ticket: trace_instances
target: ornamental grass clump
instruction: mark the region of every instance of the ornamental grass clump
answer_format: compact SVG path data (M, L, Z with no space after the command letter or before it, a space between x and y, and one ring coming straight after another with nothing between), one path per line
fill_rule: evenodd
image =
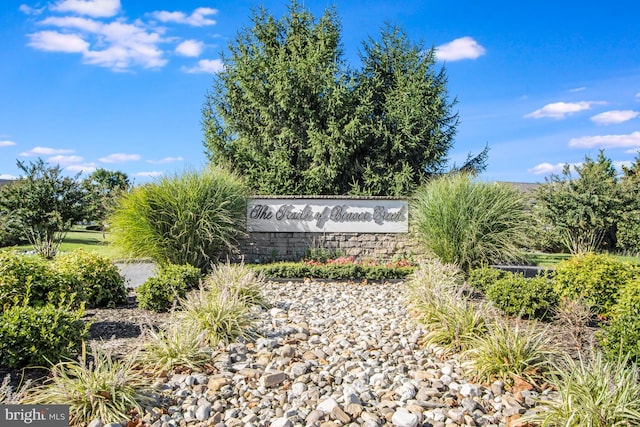
M205 346L205 332L199 331L194 323L182 322L173 322L166 330L149 330L148 334L137 357L137 361L146 369L156 372L167 371L177 368L187 368L193 370L200 370L205 364L211 360L211 350Z
M515 378L521 378L533 384L544 382L547 376L561 353L552 343L552 337L547 328L542 328L534 321L523 327L518 323L513 326L506 321L498 317L488 323L488 332L474 338L464 356L470 359L478 381L490 383L496 380L501 380L508 384L512 384Z
M440 346L447 352L459 352L467 349L473 337L487 332L486 319L490 314L486 305L473 303L468 294L468 290L463 287L463 276L459 268L452 264L445 264L436 259L419 265L407 285L407 299L418 322L424 326L426 331L422 340L424 344Z
M457 264L465 272L480 265L514 261L522 257L522 249L527 243L528 216L524 209L524 201L522 195L515 189L504 184L478 181L465 174L449 174L432 180L417 190L414 196L413 209L413 227L420 242L426 251L438 257L443 262Z
M254 270L243 264L231 264L228 262L225 264L219 264L213 267L212 271L205 277L204 282L205 288L212 292L221 294L221 296L231 296L248 306L258 306L264 308L268 308L269 304L263 296L261 286L264 282L264 278L263 274Z
M111 243L129 256L140 258L150 258L159 265L174 264L189 264L204 271L234 247L245 226L247 187L242 179L222 168L210 167L200 172L188 171L176 175L163 177L156 182L138 187L123 196L109 219Z
M129 420L132 412L143 414L143 407L151 402L148 378L136 369L133 357L125 359L113 359L110 354L93 347L89 358L84 352L79 360L60 362L51 369L51 376L45 383L30 390L27 396L21 403L30 404L65 404L70 406L70 425L75 426L84 425L99 418L104 424Z
M544 397L536 403L536 411L524 417L522 421L534 422L541 426L584 427L635 426L640 425L640 378L637 366L629 364L628 360L624 358L613 360L608 359L598 352L592 360L588 361L581 359L577 360L567 357L552 375L551 382L557 390L557 394L554 398Z

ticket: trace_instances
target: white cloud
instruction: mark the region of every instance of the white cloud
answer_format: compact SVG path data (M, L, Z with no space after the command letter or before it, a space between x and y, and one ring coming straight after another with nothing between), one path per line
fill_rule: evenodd
M130 161L135 161L140 160L141 155L135 154L115 153L99 159L102 163L120 163Z
M636 100L640 100L640 92L635 95Z
M528 172L538 175L543 175L558 174L562 173L566 163L559 163L553 164L546 162L544 162L539 164L528 170ZM572 163L571 166L575 166L580 165L580 163Z
M599 101L581 101L579 102L570 102L572 103L559 102L548 104L537 110L524 116L526 118L543 118L548 117L558 119L562 119L569 115L582 111L590 109L592 105L601 105L606 103Z
M57 155L47 159L47 162L54 164L67 165L77 163L83 162L83 158L79 156L73 155L69 156L61 155Z
M467 36L453 40L453 41L441 45L436 48L436 55L439 60L448 61L455 61L467 59L475 59L485 54L486 52L485 48L472 38Z
M121 8L120 0L62 0L51 6L52 10L60 12L70 12L82 15L86 15L94 17L111 17L117 14Z
M16 143L10 140L0 140L0 147L6 147L16 145Z
M175 52L180 55L188 57L198 57L202 52L204 47L204 43L196 40L186 40L178 45L175 49Z
M96 166L92 163L87 163L89 164L76 164L70 165L65 167L64 170L69 172L76 173L90 174L96 170Z
M569 147L592 148L596 147L601 148L621 148L640 147L640 131L637 131L630 134L616 135L600 135L574 138L569 141Z
M640 112L631 110L612 110L595 115L590 119L595 123L601 125L616 124L625 122L639 116Z
M576 88L571 89L568 91L572 93L579 92L583 91L587 89L586 87L578 87Z
M157 11L152 13L153 17L162 22L171 22L184 24L192 26L200 26L215 25L216 21L212 19L208 19L207 16L214 15L218 13L217 9L201 7L194 10L191 15L187 15L183 12L178 11L174 12L162 11Z
M621 172L623 171L623 167L624 167L628 168L632 166L633 162L629 160L626 160L622 161L613 161L613 164L616 169Z
M30 41L28 45L39 50L72 53L82 53L88 51L89 43L79 36L80 35L61 33L54 31L41 31L32 34L28 34Z
M38 15L44 11L44 8L37 8L24 4L23 4L19 6L19 10L25 14L28 15Z
M223 70L224 66L223 62L219 59L210 60L204 59L198 61L197 65L193 67L182 67L181 70L187 73L195 74L196 73L209 73L214 74Z
M82 53L84 63L110 68L115 71L123 71L135 66L140 66L144 68L156 68L163 67L168 61L163 58L164 52L158 45L166 41L162 38L160 30L150 31L143 27L143 23L129 24L120 20L106 23L87 18L68 16L63 17L47 17L38 24L60 28L65 32L49 31L42 31L28 35L31 39L29 45L39 50L55 51L71 53Z
M0 174L0 179L10 180L14 180L19 178L17 177L12 175L6 174Z
M139 172L134 174L134 176L139 177L148 177L152 178L157 177L163 175L163 172L159 171L147 171L145 172Z
M153 164L163 164L175 162L184 160L183 157L179 156L180 157L168 157L158 160L149 160L146 162Z
M36 147L28 151L18 154L21 156L49 156L58 155L69 154L74 152L74 150L64 149L58 149L46 147Z

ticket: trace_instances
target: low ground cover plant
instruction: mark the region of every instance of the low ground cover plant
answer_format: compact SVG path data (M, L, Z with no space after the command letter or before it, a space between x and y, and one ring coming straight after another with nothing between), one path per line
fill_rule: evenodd
M301 262L280 262L268 264L254 264L249 267L261 273L267 278L306 278L329 279L354 279L383 280L404 279L414 272L415 264L410 260L401 260L382 263L371 261L359 261L351 257L341 257L334 259L330 259L324 262L309 260Z

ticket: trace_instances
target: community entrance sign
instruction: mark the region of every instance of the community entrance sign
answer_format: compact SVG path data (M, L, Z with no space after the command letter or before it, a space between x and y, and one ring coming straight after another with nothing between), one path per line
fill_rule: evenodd
M336 232L359 233L408 233L408 204L407 200L367 199L249 199L247 213L247 232Z

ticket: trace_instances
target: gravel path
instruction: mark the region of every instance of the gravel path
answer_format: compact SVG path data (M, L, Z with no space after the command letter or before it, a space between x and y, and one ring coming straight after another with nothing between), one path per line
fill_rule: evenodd
M165 402L148 408L143 419L155 427L181 426L270 426L282 427L305 426L424 426L443 427L466 426L507 426L528 410L536 393L532 391L521 391L514 396L499 382L489 385L472 384L457 358L442 360L434 350L421 347L418 342L423 331L411 321L402 298L402 283L380 284L270 282L265 285L265 294L273 307L258 314L260 338L252 343L235 343L214 354L215 373L210 374L175 374L158 380L154 386Z

